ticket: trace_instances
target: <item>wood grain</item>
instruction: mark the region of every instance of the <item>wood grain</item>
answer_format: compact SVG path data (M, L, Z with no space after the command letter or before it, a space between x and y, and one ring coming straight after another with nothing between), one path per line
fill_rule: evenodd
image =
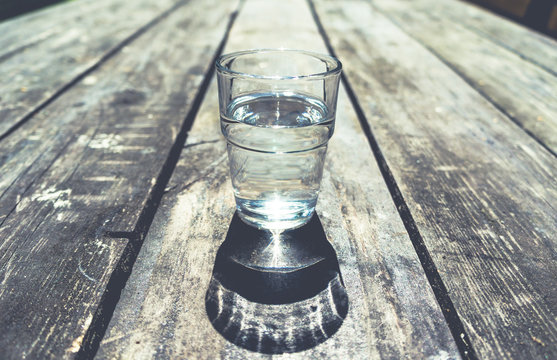
M3 330L0 336L0 343L3 350L2 359L41 358L73 358L81 347L85 333L90 325L98 305L98 301L103 294L112 272L117 266L127 244L127 239L105 238L101 233L95 234L95 226L90 226L88 236L60 236L61 233L70 233L77 228L72 224L79 221L77 217L66 217L57 221L58 227L51 226L47 229L43 226L33 233L32 240L27 239L27 252L22 251L11 254L6 264L6 256L2 256L2 270L0 274L1 321ZM52 216L46 216L45 222L52 221Z
M312 358L353 359L422 357L459 358L457 349L399 217L348 99L343 91L339 103L336 131L330 144L318 207L318 212L328 238L337 252L350 303L349 313L339 331L324 343L303 352L272 356L277 358L300 359ZM97 356L98 359L120 358L255 359L272 357L245 350L228 342L214 330L206 314L204 298L208 287L216 252L226 235L234 210L234 202L228 172L225 143L219 128L216 82L212 83L188 137L187 143L163 201L143 246ZM245 3L230 34L225 52L248 48L269 47L300 48L324 52L325 47L305 2L293 0L284 1L250 0Z
M334 49L344 61L347 76L389 168L402 196L397 205L402 206L406 203L417 227L449 291L450 296L480 358L553 358L557 356L557 320L557 242L555 236L557 221L557 160L495 108L435 56L364 1L352 1L348 7L335 2L317 1L315 7ZM518 107L529 99L517 99Z
M77 10L74 5L70 6L69 15L64 15L65 6L58 6L47 11L39 19L45 24L58 23L54 26L47 26L34 35L10 36L15 30L8 31L9 43L22 45L0 56L0 94L0 139L13 126L27 117L38 107L61 90L80 75L102 61L103 57L137 31L179 1L175 0L164 0L160 1L146 0L126 2L116 2L107 0L95 5L86 3ZM37 21L36 15L31 15L28 22L26 17L7 22L1 27L11 29L23 29L24 35Z
M11 19L0 22L0 31L3 35L0 39L0 58L4 58L8 54L17 52L17 49L24 48L63 31L63 24L67 22L77 22L85 15L96 11L98 7L107 6L108 0L95 1L91 0L81 0L63 4L58 4ZM48 17L48 21L44 20Z
M97 81L81 82L1 143L5 161L2 168L5 175L16 169L17 174L5 188L0 204L3 214L0 227L0 273L1 285L0 346L3 358L73 358L77 351L103 293L107 277L114 269L124 246L111 239L99 241L107 230L129 232L133 231L171 148L226 29L230 14L234 11L234 4L211 1L191 1L128 46L125 50L92 74Z
M471 6L467 3L463 1L450 1L448 2L436 2L434 7L427 8L429 10L441 14L447 18L459 23L489 39L501 46L505 47L518 54L523 58L541 67L555 76L557 76L557 69L554 67L557 62L557 41L547 36L531 30L524 26L497 16L486 10L475 6ZM428 1L419 1L419 4L414 4L422 8Z
M455 22L445 16L443 10L438 11L429 3L400 0L374 0L374 6L392 18L401 29L421 43L456 71L469 83L528 132L546 146L553 154L557 154L557 77L524 59L516 53L495 43L465 26ZM493 23L501 19L492 16ZM464 15L459 11L459 16Z

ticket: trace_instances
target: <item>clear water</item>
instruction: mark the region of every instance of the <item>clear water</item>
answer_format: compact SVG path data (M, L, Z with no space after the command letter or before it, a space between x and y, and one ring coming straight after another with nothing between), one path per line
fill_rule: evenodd
M225 114L221 116L221 125L222 131L228 142L228 152L232 182L239 214L243 221L258 228L273 229L286 229L303 225L311 218L316 204L327 146L327 142L334 130L334 119L328 116L328 110L323 102L303 95L285 92L277 93L252 94L238 98L230 104Z

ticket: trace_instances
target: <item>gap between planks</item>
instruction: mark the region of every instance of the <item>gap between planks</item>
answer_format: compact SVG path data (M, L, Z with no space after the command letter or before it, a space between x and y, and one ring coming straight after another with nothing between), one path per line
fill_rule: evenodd
M524 126L505 109L494 101L493 101L491 97L462 72L453 65L447 61L437 52L431 47L420 41L402 28L397 22L384 12L377 10L387 17L388 19L409 36L429 51L439 60L454 72L489 103L506 117L520 129L526 133L547 151L554 156L557 157L557 153L554 151L547 145L535 134Z
M463 359L478 359L478 358L455 308L433 260L419 232L413 217L401 193L394 177L383 155L352 87L344 73L342 73L341 79L353 107L358 117L361 126L377 162L379 168L400 216L408 233L427 278ZM336 57L334 49L317 13L312 0L307 0L313 17L330 54Z
M555 157L557 157L557 153L544 143L538 136L528 129L513 116L495 101L483 90L468 77L465 73L461 71L455 66L448 61L432 47L425 43L408 31L395 19L391 15L377 7L373 3L369 3L373 8L387 18L392 23L403 32L419 44L425 48L445 65L449 68L468 84L472 88L478 93L490 104L506 117L520 129L526 133L547 151ZM539 67L543 70L547 71L544 67L522 56L516 52L504 46L502 47L529 62ZM492 40L488 38L492 42L497 43ZM553 75L553 72L547 72L549 73Z
M94 315L90 325L86 332L81 346L76 356L76 360L93 359L104 336L122 292L130 276L134 264L160 204L163 196L167 192L166 187L177 164L187 139L187 135L192 126L214 74L215 68L211 65L204 75L203 81L198 89L191 108L183 122L175 141L150 193L147 201L140 214L134 230L130 232L116 231L107 232L106 235L110 237L127 238L129 241L114 272L111 276L104 294ZM221 54L226 44L231 29L245 0L241 0L236 10L231 13L224 35L210 63L214 63ZM174 9L184 4L184 0L164 13L166 17ZM157 22L165 18L160 16ZM131 41L140 34L127 41ZM145 32L147 28L141 32Z
M533 57L527 55L511 46L502 40L498 39L487 32L483 30L479 29L474 26L470 26L459 18L458 17L453 20L463 26L467 26L473 32L489 40L498 46L506 49L514 54L518 56L522 59L536 66L552 75L557 77L557 71L547 66Z
M104 63L122 50L125 46L129 44L165 18L178 8L184 5L189 0L180 0L168 9L134 32L106 53L95 63L71 80L25 115L3 133L0 136L0 141L4 140L37 114L82 80L87 76L97 69Z

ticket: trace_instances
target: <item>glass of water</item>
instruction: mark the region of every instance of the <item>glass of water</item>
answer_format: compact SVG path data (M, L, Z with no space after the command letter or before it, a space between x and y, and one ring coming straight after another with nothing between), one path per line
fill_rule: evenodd
M311 219L316 205L328 142L333 133L334 129L341 64L336 58L306 51L277 49L263 49L238 52L221 56L216 62L219 96L221 130L226 139L232 183L239 216L245 222L260 229L273 230L287 230L304 225Z

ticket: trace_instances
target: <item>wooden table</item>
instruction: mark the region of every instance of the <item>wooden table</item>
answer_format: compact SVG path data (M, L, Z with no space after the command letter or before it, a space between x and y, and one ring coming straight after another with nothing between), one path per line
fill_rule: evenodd
M235 1L199 0L76 0L0 24L0 350L2 359L117 358L254 359L271 357L236 345L217 332L207 317L205 299L218 251L229 230L234 208L223 138L220 134L213 64L219 54L247 48L286 47L333 53L343 61L344 69L335 134L330 142L317 212L326 238L335 249L349 302L348 314L335 334L316 331L314 336L328 339L306 350L272 357L293 359L318 358L557 359L557 42L461 1L405 0L342 1L260 0ZM256 342L254 347L267 352L290 351L287 343L271 351ZM276 335L253 330L260 339ZM237 308L234 316L248 319Z

